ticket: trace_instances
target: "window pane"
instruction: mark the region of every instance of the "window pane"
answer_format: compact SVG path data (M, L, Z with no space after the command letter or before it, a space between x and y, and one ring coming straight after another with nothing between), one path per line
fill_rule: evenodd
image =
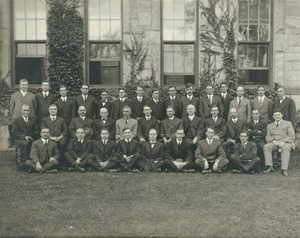
M258 0L249 0L249 23L258 23Z
M164 72L171 73L175 72L174 71L174 59L173 52L164 52Z
M183 21L184 17L184 8L185 10L184 1L182 0L174 0L174 19L182 19Z
M195 12L196 14L195 7L195 1L193 0L185 0L185 19L188 20L195 20Z
M174 45L172 44L165 44L164 46L164 50L165 52L169 51L173 52L174 50Z
M245 67L249 67L249 64L247 56L247 46L243 45L239 45L238 50L238 63L240 68Z
M173 4L173 0L164 0L163 3L163 19L174 19L174 14L173 9L174 5Z
M100 15L99 0L89 0L88 5L88 18L91 19L100 19Z
M257 57L257 46L249 46L249 48L248 59L250 63L250 67L256 67L258 66Z
M15 16L14 14L15 19L25 19L25 0L17 0L19 1L15 1L14 8L15 10L14 12Z
M46 21L44 20L38 20L36 21L37 27L37 32L36 39L39 40L46 40L47 36L46 35Z
M37 53L36 44L27 44L27 55L37 55Z
M111 19L120 19L121 17L121 4L120 0L111 0Z
M44 59L42 58L16 58L16 83L19 83L20 79L25 78L27 79L29 84L40 84L45 78L44 63Z
M15 40L24 40L26 39L25 32L25 21L23 20L15 20L15 30L14 28L15 34Z
M239 3L239 22L242 23L247 23L248 21L248 1L246 0L240 0Z
M100 0L100 19L110 19L110 4L109 0Z
M258 40L263 41L269 41L269 25L260 25L260 33L259 31L260 39Z
M193 20L186 20L185 23L185 40L195 40L195 21Z
M36 40L36 21L34 20L26 20L26 40Z
M174 72L179 73L183 73L184 71L184 57L185 57L183 52L176 52L175 50L174 55Z
M248 29L247 25L240 25L239 27L238 40L241 41L247 41L247 27Z
M99 20L89 20L89 39L92 40L99 40L100 38L100 27Z
M46 45L44 44L37 44L37 54L40 55L46 55Z
M120 40L121 38L121 21L119 20L111 20L111 34L109 38L111 40Z
M185 20L174 20L174 40L183 40L185 39L184 35L185 37L184 21Z
M257 41L258 39L258 26L256 25L249 25L249 41Z
M239 74L241 78L239 82L240 84L249 85L259 84L260 85L268 85L268 70L239 70Z
M37 18L42 19L46 19L46 4L45 0L36 0L36 4Z
M17 44L17 55L26 55L26 44Z
M268 52L268 47L266 46L260 46L259 49L259 59L258 59L259 61L258 66L261 67L266 67L268 66L267 61L268 63L268 56L267 58Z
M104 60L106 59L118 61L120 60L120 44L91 44L90 47L90 55L91 59L95 59Z
M193 73L194 71L194 52L188 52L186 53L185 62L185 73Z
M119 85L120 83L120 66L119 62L111 61L105 61L99 62L91 61L90 64L90 84L112 85Z
M101 40L110 39L111 37L110 24L110 20L101 20L100 23L100 38Z
M35 9L36 8L35 5L35 0L27 0L25 1L26 17L27 19L31 19L36 18Z
M164 40L174 40L173 33L173 21L171 20L164 20L164 26L163 31L164 37L163 35Z
M261 0L260 3L260 21L266 23L270 22L269 21L269 3L271 3L267 0Z
M167 85L187 85L185 84L190 83L195 84L194 75L164 75L164 84Z

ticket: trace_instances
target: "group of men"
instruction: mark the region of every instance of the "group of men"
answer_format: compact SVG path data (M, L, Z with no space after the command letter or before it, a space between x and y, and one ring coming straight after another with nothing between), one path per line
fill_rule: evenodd
M199 171L204 174L214 172L220 173L229 165L234 173L254 173L264 166L266 174L273 171L273 151L281 151L281 170L283 175L287 176L290 153L293 146L295 137L294 128L296 117L295 101L285 95L285 90L281 87L277 89L278 99L274 102L265 96L265 89L262 85L258 87L256 99L250 100L244 97L244 90L242 86L237 87L235 99L230 95L226 83L220 83L220 96L214 94L213 85L206 85L206 95L202 97L194 97L194 84L186 84L186 95L181 98L177 96L176 86L169 86L168 95L163 101L159 96L159 89L152 89L150 98L146 98L142 87L136 87L136 97L130 100L126 98L126 92L123 87L118 90L119 98L110 103L107 91L101 92L101 101L96 101L94 97L89 94L89 85L83 84L81 88L82 94L72 99L68 95L66 86L60 85L60 97L50 94L49 82L42 82L42 92L36 95L31 94L28 90L28 81L23 78L20 82L20 90L11 96L11 111L13 118L12 134L16 144L16 161L19 169L27 168L32 172L40 172L57 173L58 166L65 166L70 171L76 171L83 172L87 170L104 171L112 170L123 171L144 171L148 172L163 171Z

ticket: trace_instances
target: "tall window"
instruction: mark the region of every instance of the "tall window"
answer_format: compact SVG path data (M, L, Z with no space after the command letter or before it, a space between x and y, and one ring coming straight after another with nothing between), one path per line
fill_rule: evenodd
M245 84L262 84L267 85L269 82L268 78L269 78L270 40L270 13L271 5L270 0L239 0L239 15L238 54L238 65L239 73L242 78L240 83Z
M40 84L45 77L45 68L46 46L45 44L46 40L46 0L14 0L14 10L13 14L14 20L14 33L15 55L15 79L17 84L21 78L26 78L30 84Z
M195 83L195 52L196 30L196 0L163 0L163 42L164 62L163 60L164 85L182 85L188 83Z
M88 29L89 51L89 80L90 84L113 85L120 85L120 70L121 48L121 0L88 0Z

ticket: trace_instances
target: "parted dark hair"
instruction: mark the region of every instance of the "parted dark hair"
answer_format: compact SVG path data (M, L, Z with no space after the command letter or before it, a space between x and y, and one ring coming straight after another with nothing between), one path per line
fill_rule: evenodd
M246 135L249 136L248 132L245 130L241 130L239 134L240 135L244 133L248 134Z
M206 133L208 130L209 129L210 129L214 131L215 133L215 131L214 127L210 126L206 128Z
M152 95L154 93L152 92L159 91L159 89L157 88L153 88L151 91Z
M278 112L282 113L282 111L278 108L276 108L275 110L274 108L273 115Z
M118 87L118 93L120 90L124 90L126 94L126 89L124 87L120 87L119 89Z
M108 132L109 135L109 129L104 127L102 129L101 127L100 134L101 134L103 130L104 132L104 130Z
M190 83L187 83L186 86L186 88L194 87L194 84Z
M129 129L130 131L132 130L128 127L126 127L123 129L123 133L124 131Z
M168 89L173 88L175 88L175 91L177 89L176 86L172 85L171 84L168 88Z

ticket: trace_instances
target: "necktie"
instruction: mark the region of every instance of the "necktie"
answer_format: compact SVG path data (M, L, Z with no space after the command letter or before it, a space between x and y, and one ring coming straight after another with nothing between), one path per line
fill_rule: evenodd
M151 119L148 117L146 117L146 120L149 121Z
M261 96L259 100L260 104L263 102Z
M150 142L152 150L154 148L155 144L155 142Z
M209 140L208 144L210 147L211 143L211 140Z
M243 143L242 145L245 150L246 144Z
M126 141L126 155L129 156L130 154L130 143L127 139Z
M49 158L48 147L48 140L46 140L45 143L45 160L48 161L49 161L50 157Z
M55 119L55 117L52 117L52 121L56 120Z
M239 97L238 107L239 105L240 107L241 101L241 97Z
M25 122L28 123L28 117L23 117L25 118Z
M211 105L212 103L212 95L209 95L209 99Z
M276 122L276 126L278 127L279 126L279 122Z
M216 123L217 119L216 117L213 117L214 122Z
M284 102L283 101L283 99L280 99L280 103Z
M222 94L223 99L225 99L225 94Z
M192 121L192 117L190 116L189 115L189 120Z

